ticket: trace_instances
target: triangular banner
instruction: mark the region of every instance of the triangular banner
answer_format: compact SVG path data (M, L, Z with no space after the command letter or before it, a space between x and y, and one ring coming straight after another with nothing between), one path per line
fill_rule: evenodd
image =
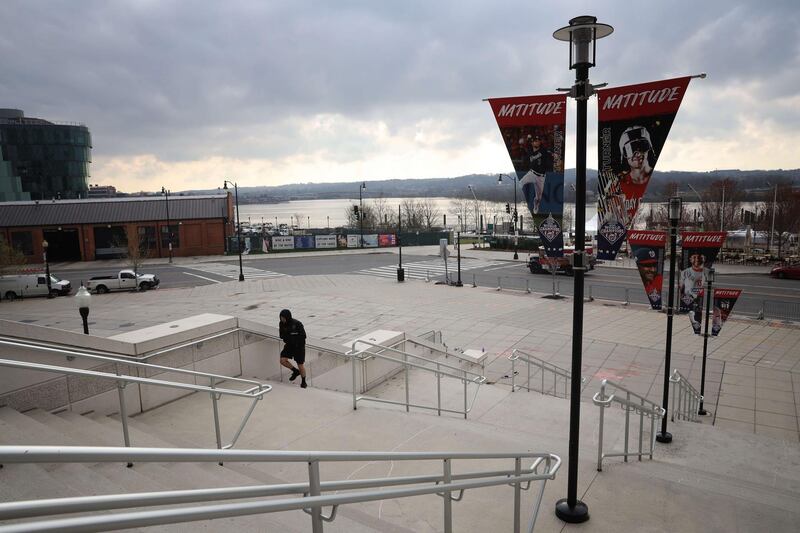
M743 291L737 289L719 288L715 288L713 295L714 302L713 311L713 317L711 331L711 336L717 336L726 320L727 320L736 302Z
M688 85L690 77L598 90L598 198L597 202L598 226L598 259L614 260L628 230L632 229L637 211Z
M628 242L631 247L644 288L652 309L659 311L662 307L662 293L665 249L667 232L632 230L628 235Z
M563 257L563 231L564 141L566 122L566 95L546 95L488 99L514 167L517 180L548 256Z
M702 296L706 278L706 273L712 266L727 236L727 232L681 232L681 239L682 252L681 261L681 269L679 277L679 311L688 313L694 332L700 334L702 319L703 300Z

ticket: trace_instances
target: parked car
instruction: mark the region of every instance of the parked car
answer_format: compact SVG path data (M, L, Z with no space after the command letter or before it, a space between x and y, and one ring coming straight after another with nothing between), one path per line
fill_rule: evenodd
M776 277L780 279L800 279L800 263L792 265L777 266L772 269L770 273L771 277Z
M112 291L129 290L148 290L157 287L160 282L159 278L155 275L151 274L137 274L132 270L122 270L116 275L98 276L90 278L86 284L86 288L91 291L101 294Z
M549 261L555 261L557 266L556 272L562 272L570 276L573 275L572 260L572 254L574 250L565 248L563 257L555 258L547 258L541 249L538 254L532 254L528 260L527 265L531 273L535 274L544 273L551 273ZM593 270L597 261L596 257L591 248L586 248L586 254L587 266L589 270ZM542 256L544 259L540 259Z
M19 297L42 296L47 296L48 291L46 274L24 274L0 276L0 297L10 300L14 300ZM62 280L55 275L51 275L50 291L53 296L64 295L68 295L71 291L71 283L67 280Z

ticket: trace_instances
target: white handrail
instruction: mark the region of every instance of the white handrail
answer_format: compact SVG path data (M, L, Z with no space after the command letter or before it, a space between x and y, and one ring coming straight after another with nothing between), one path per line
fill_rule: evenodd
M637 456L640 462L645 454L652 460L655 437L655 431L656 419L661 419L666 412L662 407L640 395L632 392L618 384L604 378L601 383L600 391L593 396L593 402L600 408L597 470L602 472L602 460L607 457L623 457L625 462L628 462L628 456ZM619 452L603 453L604 419L605 409L609 407L614 403L618 404L625 412L624 450ZM631 452L629 446L630 412L639 413L638 444L638 452ZM644 417L648 417L650 421L649 449L643 452ZM612 387L616 389L615 394L606 395L606 387ZM624 398L618 394L624 394Z
M351 358L352 370L352 385L353 409L357 411L357 403L362 400L404 406L407 412L413 407L422 409L435 410L440 417L442 412L464 415L465 419L474 406L480 386L487 380L485 376L458 367L375 343L363 340L357 340L352 342L352 349L346 353ZM382 359L402 365L405 376L405 401L401 402L362 395L358 396L357 381L356 360L360 361L363 368L367 361L373 358ZM410 403L409 372L412 367L435 374L437 379L437 407ZM442 376L460 380L463 384L463 410L446 409L441 407L441 380ZM468 400L468 384L476 384L476 389L471 401ZM431 364L436 365L435 369L424 365L408 361L409 357ZM399 359L383 354L384 350L402 355L404 359ZM462 375L441 371L442 367L454 370ZM368 347L360 351L355 347L360 342ZM378 349L375 351L367 351L371 349Z
M521 491L528 490L532 481L542 481L529 523L528 532L534 528L546 482L555 478L561 463L560 457L551 453L391 452L328 452L138 448L32 446L0 446L0 463L47 463L146 462L303 462L309 465L308 483L301 483L142 493L87 496L5 503L0 505L0 519L44 517L68 513L105 511L138 507L146 510L102 514L0 525L0 533L39 531L102 531L301 509L311 514L313 532L321 532L325 521L334 521L338 505L431 494L444 496L444 531L452 532L452 502L461 500L464 490L509 484L514 487L514 532L520 531ZM320 463L332 461L432 461L443 461L443 474L320 482ZM453 460L514 459L514 469L451 474ZM302 493L303 497L175 508L162 508L169 505L271 496ZM521 467L522 458L535 460L527 470ZM322 491L357 490L349 493L324 495ZM362 490L410 484L407 488ZM322 514L322 506L333 506L328 516Z
M668 380L673 383L672 392L672 399L671 420L681 419L695 422L698 420L699 410L698 408L704 399L703 397L676 368Z
M130 439L128 427L127 410L124 389L129 383L141 384L199 392L205 392L210 395L212 402L216 440L218 448L230 448L234 446L256 406L256 402L262 399L263 395L271 391L273 386L256 382L257 386L243 391L216 387L216 377L212 376L210 386L198 385L121 374L119 368L120 361L116 362L116 374L94 370L80 369L22 361L0 359L0 367L14 368L103 379L113 381L117 384L120 419L122 425L124 445L130 448ZM250 405L230 443L224 446L222 444L217 401L223 395L248 398L252 400ZM129 461L128 466L133 466Z
M541 394L546 394L545 389L545 371L553 373L553 384L552 395L558 397L557 390L557 380L559 377L564 379L564 398L567 398L569 393L569 385L571 381L571 372L558 366L519 349L514 349L507 359L512 362L511 381L512 392L519 388L524 388L529 391L533 390L530 385L531 377L531 365L539 367L541 374L541 379L540 390ZM526 363L527 371L527 377L525 385L516 386L516 360L521 360ZM586 382L586 378L582 376L581 381L582 384Z

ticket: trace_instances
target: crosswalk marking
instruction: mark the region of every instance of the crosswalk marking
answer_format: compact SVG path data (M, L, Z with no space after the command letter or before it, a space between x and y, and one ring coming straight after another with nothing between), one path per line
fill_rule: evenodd
M449 260L446 269L444 263L440 258L435 260L403 263L403 267L405 271L405 278L414 279L427 279L427 277L433 278L444 275L448 273L452 276L456 274L458 268L457 264L457 260ZM362 274L379 277L396 278L397 272L397 265L387 265L358 271L354 274ZM508 262L472 259L461 259L461 271L471 270L507 264Z
M190 266L191 269L234 279L238 279L239 275L239 268L238 264L232 263L203 263ZM242 271L244 275L245 279L268 279L273 278L286 277L286 274L244 266L243 265Z

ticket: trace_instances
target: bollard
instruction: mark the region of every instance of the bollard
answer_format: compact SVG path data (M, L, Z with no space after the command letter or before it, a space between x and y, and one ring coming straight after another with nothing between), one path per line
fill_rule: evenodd
M526 291L529 295L531 293L530 284L530 280L528 279L526 279Z
M625 303L622 305L626 305L626 306L630 304L629 295L629 289L627 288L625 288Z
M593 302L594 300L592 292L592 285L589 285L588 288L589 289L588 294L588 300L589 302Z
M501 277L498 276L498 284L496 290L499 291L500 291L502 287L501 286Z
M472 283L473 288L477 287L476 280L476 274L473 274L473 285Z
M757 319L760 320L764 320L765 316L764 312L765 306L765 302L766 301L762 300L762 304L757 316Z

